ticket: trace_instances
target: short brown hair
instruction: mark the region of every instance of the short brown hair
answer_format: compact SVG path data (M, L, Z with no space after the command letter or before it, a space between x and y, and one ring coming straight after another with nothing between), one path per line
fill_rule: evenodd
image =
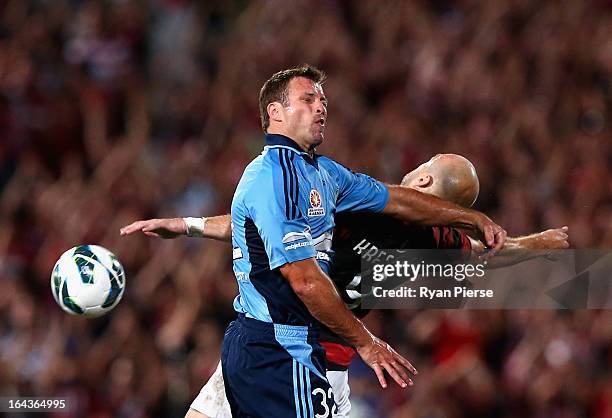
M288 84L293 78L300 77L304 77L311 80L316 83L322 84L326 79L326 74L315 67L308 64L304 64L301 66L280 71L274 74L265 82L260 91L259 98L259 104L261 121L264 132L267 132L270 123L269 116L267 112L267 105L273 102L279 102L286 106L288 105Z

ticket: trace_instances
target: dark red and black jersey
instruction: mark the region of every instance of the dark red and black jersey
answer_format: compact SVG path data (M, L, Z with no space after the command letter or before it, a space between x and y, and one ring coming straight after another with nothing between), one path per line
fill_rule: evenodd
M367 253L374 258L385 259L384 249L456 249L471 250L470 240L463 232L451 227L423 227L406 224L394 218L380 214L347 212L337 214L335 218L336 225L332 245L333 253L330 271L330 276L342 297L357 317L364 317L369 311L361 308L360 303L359 286L361 278L361 256ZM343 339L324 327L319 337L327 354L328 370L346 370L355 354L355 350Z

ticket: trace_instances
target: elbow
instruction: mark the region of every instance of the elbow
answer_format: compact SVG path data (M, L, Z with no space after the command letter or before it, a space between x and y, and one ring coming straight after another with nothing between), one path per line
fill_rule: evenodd
M317 289L316 282L316 278L311 278L307 276L303 276L291 281L291 286L293 290L300 299L308 299L314 295L316 295Z
M280 268L281 273L287 280L293 290L300 299L312 301L321 296L325 291L326 278L324 274L320 269L314 258L287 264Z

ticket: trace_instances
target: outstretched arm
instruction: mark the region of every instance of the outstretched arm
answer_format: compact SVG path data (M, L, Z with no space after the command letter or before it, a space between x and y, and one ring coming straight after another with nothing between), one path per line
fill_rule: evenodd
M193 218L194 221L200 219L202 221L194 222L189 222L193 225L189 229L184 218L172 218L141 220L135 222L120 229L120 235L129 235L139 231L143 232L147 236L169 239L175 238L183 235L194 236L228 242L231 242L231 217L229 214L205 218Z
M487 264L489 268L498 268L516 264L531 259L539 257L545 257L549 258L554 256L554 250L569 249L568 234L568 226L563 226L565 227L546 230L541 232L519 237L508 237L504 246L495 256L487 260ZM474 255L478 257L484 254L485 248L481 242L470 238Z

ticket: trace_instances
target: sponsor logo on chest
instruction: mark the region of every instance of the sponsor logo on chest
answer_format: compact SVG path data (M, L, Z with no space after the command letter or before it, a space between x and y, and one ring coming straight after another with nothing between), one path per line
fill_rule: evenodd
M309 197L309 201L311 206L308 210L308 217L317 217L325 215L325 209L322 205L322 201L320 193L315 189L311 189Z

